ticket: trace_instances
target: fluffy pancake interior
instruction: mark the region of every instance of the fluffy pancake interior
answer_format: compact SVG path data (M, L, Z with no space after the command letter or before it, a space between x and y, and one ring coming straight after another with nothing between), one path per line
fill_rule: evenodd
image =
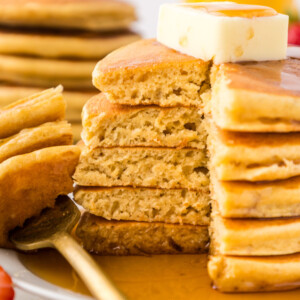
M83 141L90 147L95 148L100 146L104 147L121 146L149 146L178 147L178 148L187 147L204 149L206 136L202 119L203 115L202 111L195 108L181 107L167 108L163 108L156 106L129 106L114 104L110 103L104 94L102 93L89 100L83 110L82 119L83 117Z
M98 89L107 93L111 101L121 104L137 105L138 104L157 104L161 106L175 106L180 105L187 106L191 105L200 107L204 104L201 96L208 88L208 74L209 62L205 62L176 52L160 44L154 40L142 40L120 49L112 53L98 63L93 73L93 80L94 84Z
M125 220L152 222L161 222L200 225L208 225L209 221L210 208L209 201L209 192L207 187L203 187L196 191L181 189L154 189L125 187L105 188L86 188L78 187L74 193L75 201L81 205L92 214L102 217L106 219Z
M99 148L91 150L84 148L80 161L75 173L74 178L77 184L85 186L133 186L148 187L171 188L183 188L196 189L202 186L209 185L208 172L206 168L206 158L204 150L194 149L181 149L179 150L171 148L150 148L134 147L132 148Z

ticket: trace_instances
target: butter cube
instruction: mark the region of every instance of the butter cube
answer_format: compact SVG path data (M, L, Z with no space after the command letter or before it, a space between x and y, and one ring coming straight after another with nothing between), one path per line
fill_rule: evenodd
M286 59L287 44L288 24L289 20L287 15L279 14L271 8L255 5L244 5L231 2L203 2L191 4L164 4L160 8L157 36L158 41L168 47L203 60L213 60L215 64L220 64L226 62L277 60Z

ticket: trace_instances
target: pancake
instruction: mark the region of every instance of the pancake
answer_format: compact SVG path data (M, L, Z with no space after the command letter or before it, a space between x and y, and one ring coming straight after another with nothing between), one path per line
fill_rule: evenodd
M115 186L153 187L158 188L178 188L197 189L208 185L209 181L208 174L206 167L205 150L191 149L155 148L131 147L133 148L98 148L93 150L83 147L81 157L74 176L76 183L83 186L104 186L108 187Z
M72 129L74 140L74 142L76 142L80 141L81 137L82 127L81 123L72 123Z
M59 87L46 90L42 92L29 96L26 98L22 99L0 109L0 138L2 139L8 137L17 133L23 129L38 126L44 123L63 120L65 115L66 104L62 96L62 88L60 85Z
M65 60L63 60L36 58L4 55L0 55L0 80L10 83L16 84L50 88L49 87L61 84L66 88L81 89L92 89L91 74L96 63L96 61Z
M0 163L9 158L17 155L24 154L37 150L48 147L64 145L68 145L72 144L73 138L72 134L71 125L64 121L59 122L52 122L46 123L37 127L30 128L28 129L24 129L17 134L10 137L4 139L0 139Z
M96 94L92 92L75 91L77 90L72 91L68 91L64 90L63 93L64 100L65 100L67 105L66 114L66 119L71 122L81 122L81 116L82 108L89 98L90 98ZM39 88L30 87L22 86L18 86L0 85L0 107L8 105L15 101L29 96L36 93L43 91L43 89Z
M156 106L129 106L114 104L108 101L105 94L102 93L92 98L84 107L82 115L83 129L83 139L86 145L90 148L120 146L175 147L179 148L188 147L204 149L205 145L206 136L203 123L203 114L199 109L185 107L163 108Z
M65 33L55 32L45 32L41 30L9 30L1 27L0 32L0 53L10 55L24 55L54 58L70 58L99 59L116 49L126 45L139 39L139 35L130 32L110 33L77 33L69 32Z
M300 177L295 177L284 180L273 182L261 182L255 183L247 182L221 181L217 180L215 175L211 171L210 175L211 183L211 196L217 205L221 215L226 218L268 218L287 217L300 216L300 200L299 195Z
M0 164L0 247L11 246L7 241L8 232L18 226L22 226L25 220L40 213L43 208L54 206L55 200L59 195L71 193L73 188L72 176L79 158L80 150L77 146L58 146L47 148L30 153L16 156L8 159Z
M103 255L138 255L161 254L193 254L207 252L208 235L207 226L181 225L175 224L120 221L108 221L102 218L85 213L82 218L77 228L76 233L82 243L84 248L91 252Z
M214 287L223 292L264 292L271 291L292 290L300 287L300 254L293 255L278 256L262 257L243 257L221 256L211 256L208 265L208 271L213 283Z
M91 30L112 30L126 28L136 19L134 7L122 1L114 0L47 0L43 1L37 0L32 0L29 2L26 0L5 0L0 3L1 16L0 17L0 23L11 26L31 27L29 26L61 28L71 28Z
M152 222L161 222L200 225L208 225L209 221L210 208L209 201L209 191L207 187L201 187L198 191L194 191L181 189L161 189L139 188L125 187L103 188L89 188L77 187L74 192L74 198L77 203L83 206L86 210L95 215L102 217L106 219L139 221Z
M210 251L214 254L245 256L265 256L290 254L300 252L300 218L265 219L261 219L257 220L253 219L237 219L233 220L229 219L224 219L217 214L215 209L213 209L212 220L210 227L211 235L211 246Z
M224 64L219 66L215 66L212 73L212 111L213 119L220 128L235 131L262 132L281 132L300 131L300 59L289 58L286 60L280 61L258 62L231 64Z
M300 175L300 134L295 132L289 133L240 133L221 130L213 125L209 125L209 132L208 143L211 156L210 166L215 170L218 180L236 180L259 181L270 181L280 179L284 179Z
M93 73L93 82L96 87L103 92L107 93L109 99L114 103L132 105L146 104L147 105L153 104L163 106L191 106L203 107L203 101L200 95L208 89L208 70L210 63L202 61L175 51L164 46L153 39L149 39L136 42L115 51L107 56L97 64Z

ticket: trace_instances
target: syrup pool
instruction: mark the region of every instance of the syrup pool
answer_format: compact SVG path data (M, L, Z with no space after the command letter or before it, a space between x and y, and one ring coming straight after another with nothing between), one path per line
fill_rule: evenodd
M212 289L206 268L207 259L207 255L160 255L151 257L143 256L130 256L124 257L102 256L93 256L97 261L111 277L120 289L132 300L201 300L282 300L283 297L290 300L300 300L300 290L296 290L287 292L275 293L235 294L222 294ZM42 250L33 254L19 254L19 258L26 268L39 277L49 282L81 294L90 295L85 286L65 260L55 250Z

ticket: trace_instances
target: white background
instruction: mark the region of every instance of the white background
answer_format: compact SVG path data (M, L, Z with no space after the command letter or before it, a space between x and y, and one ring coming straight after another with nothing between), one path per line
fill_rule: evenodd
M142 34L144 38L156 37L156 27L158 15L159 8L160 4L165 3L173 3L178 2L180 1L172 0L126 0L124 1L132 3L136 7L139 20L138 21L134 28L135 28L139 31L138 32Z

